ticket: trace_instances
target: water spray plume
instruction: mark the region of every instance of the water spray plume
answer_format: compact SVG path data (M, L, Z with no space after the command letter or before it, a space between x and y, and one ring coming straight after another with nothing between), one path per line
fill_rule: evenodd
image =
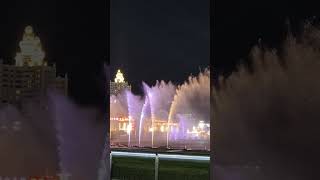
M260 47L254 47L251 54L252 64L252 72L246 66L240 66L237 71L227 78L220 80L219 89L214 89L215 94L213 110L214 116L214 134L218 134L214 137L215 161L216 174L221 179L228 179L237 172L237 179L288 179L312 179L319 174L312 171L318 166L319 158L318 153L320 149L318 145L320 135L318 130L320 114L318 110L320 103L320 86L317 82L320 75L320 28L307 23L300 37L288 36L282 48L277 51ZM241 168L250 163L261 167L262 171L258 171L254 168ZM229 166L237 166L239 170L229 168Z
M173 119L176 114L194 114L197 118L205 120L209 124L210 114L210 72L207 68L205 71L200 73L198 77L190 76L187 82L177 88L169 113L168 124L172 123ZM170 132L168 130L167 135L167 146L169 146L169 136Z
M115 111L110 114L120 117L125 116L132 117L134 124L133 133L128 137L131 144L136 142L140 148L150 143L152 147L168 146L169 140L172 140L176 144L182 143L188 141L186 138L193 135L198 137L202 132L202 135L208 137L209 132L203 132L208 130L209 114L210 105L209 107L210 95L209 91L210 83L209 78L210 74L208 70L203 71L198 77L191 77L188 82L178 88L170 82L159 81L158 80L154 86L150 86L143 82L142 83L144 94L143 98L135 97L134 101L129 97L134 97L130 91L127 91L127 99L126 103L113 104L111 101L112 109ZM187 128L192 125L196 126L195 130L189 134L187 132ZM112 101L121 101L124 95L120 94L116 96L112 96L112 98L119 98ZM173 121L167 120L173 115L177 115L180 117ZM128 111L121 114L115 115L115 112L123 111L121 109L128 109ZM186 114L190 114L194 114L194 117L184 116ZM115 141L121 142L124 140L118 139L112 139ZM172 105L175 105L174 109L178 109L178 111L172 109ZM114 119L120 119L113 116L111 117ZM207 145L201 145L201 141L200 146L207 147ZM118 121L120 127L122 122ZM172 133L170 137L168 132ZM138 135L131 136L135 133ZM208 112L208 116L204 114ZM132 115L136 113L136 117ZM114 121L114 125L118 122ZM199 122L205 122L202 124Z

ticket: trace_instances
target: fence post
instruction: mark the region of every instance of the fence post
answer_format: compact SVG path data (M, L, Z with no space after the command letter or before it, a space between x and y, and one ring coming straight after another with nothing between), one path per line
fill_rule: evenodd
M156 153L155 162L155 180L158 180L159 164L159 158L158 153Z

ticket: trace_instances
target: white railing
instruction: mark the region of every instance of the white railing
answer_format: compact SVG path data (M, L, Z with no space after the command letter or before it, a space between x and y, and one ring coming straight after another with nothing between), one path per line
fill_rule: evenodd
M126 157L134 157L151 158L155 159L155 180L158 180L159 164L159 160L162 159L180 160L197 161L205 161L209 162L211 157L207 156L186 155L174 154L150 153L132 152L115 151L111 151L110 156L110 168L112 168L112 158L113 156Z

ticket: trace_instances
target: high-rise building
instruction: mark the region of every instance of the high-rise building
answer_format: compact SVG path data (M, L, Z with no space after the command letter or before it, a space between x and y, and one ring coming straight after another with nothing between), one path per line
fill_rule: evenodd
M0 66L0 104L19 104L25 100L32 99L36 99L46 94L48 90L51 90L65 94L67 94L68 82L67 75L64 77L56 77L56 65L49 66L45 58L45 53L42 49L40 38L35 35L31 26L27 26L24 31L23 38L19 43L20 51L21 52L17 52L14 65L10 64L4 64L1 59Z
M128 83L128 82L125 81L123 74L120 69L117 72L116 76L113 82L111 80L110 83L110 95L116 95L120 93L125 90L127 90L131 91L131 87Z

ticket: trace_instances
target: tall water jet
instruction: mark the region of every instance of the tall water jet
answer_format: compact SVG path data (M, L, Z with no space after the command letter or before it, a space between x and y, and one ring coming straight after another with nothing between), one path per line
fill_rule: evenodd
M135 143L137 138L137 133L138 133L136 129L138 123L141 116L142 105L142 101L140 96L135 96L137 95L132 94L132 92L128 90L126 90L125 93L127 98L128 114L129 126L128 124L127 132L129 135L128 139L129 138L131 144L134 137ZM133 135L133 138L132 137Z
M151 146L153 149L154 145L154 110L152 106L153 102L152 104L153 100L152 102L153 99L152 98L153 94L151 93L150 88L147 84L143 82L144 91L146 95L147 99L148 98L150 110L151 116Z
M172 104L170 108L168 121L168 125L173 122L174 116L178 114L190 114L195 117L209 123L210 117L210 70L205 68L204 72L200 72L200 74L196 77L190 76L187 82L177 88ZM167 133L167 147L169 147L169 142L170 130Z
M132 146L131 145L131 139L132 123L132 118L131 99L129 92L130 91L125 91L126 99L127 99L128 111L128 118L129 120L127 128L128 140L128 147Z
M152 114L153 122L157 121L158 123L163 121L167 122L168 120L169 112L171 104L172 103L176 88L171 82L165 83L167 82L161 81L157 81L156 84L148 89L150 95L151 93L152 97L152 101L150 101L150 107L152 107ZM164 126L160 126L160 132L167 132L170 130L169 128ZM162 136L157 135L158 139L156 140L161 143L161 141L166 141L165 138L160 137Z
M171 109L172 105L171 105L168 117L167 127L166 140L166 147L169 148L171 148L169 146L169 142L170 128L170 124L172 121L172 110Z
M139 144L138 142L139 146L140 148L141 146L141 137L142 129L143 121L145 117L146 109L147 108L149 103L149 100L146 96L141 112L141 116L139 122L139 135L138 133L139 137L138 136L139 140L138 138Z

